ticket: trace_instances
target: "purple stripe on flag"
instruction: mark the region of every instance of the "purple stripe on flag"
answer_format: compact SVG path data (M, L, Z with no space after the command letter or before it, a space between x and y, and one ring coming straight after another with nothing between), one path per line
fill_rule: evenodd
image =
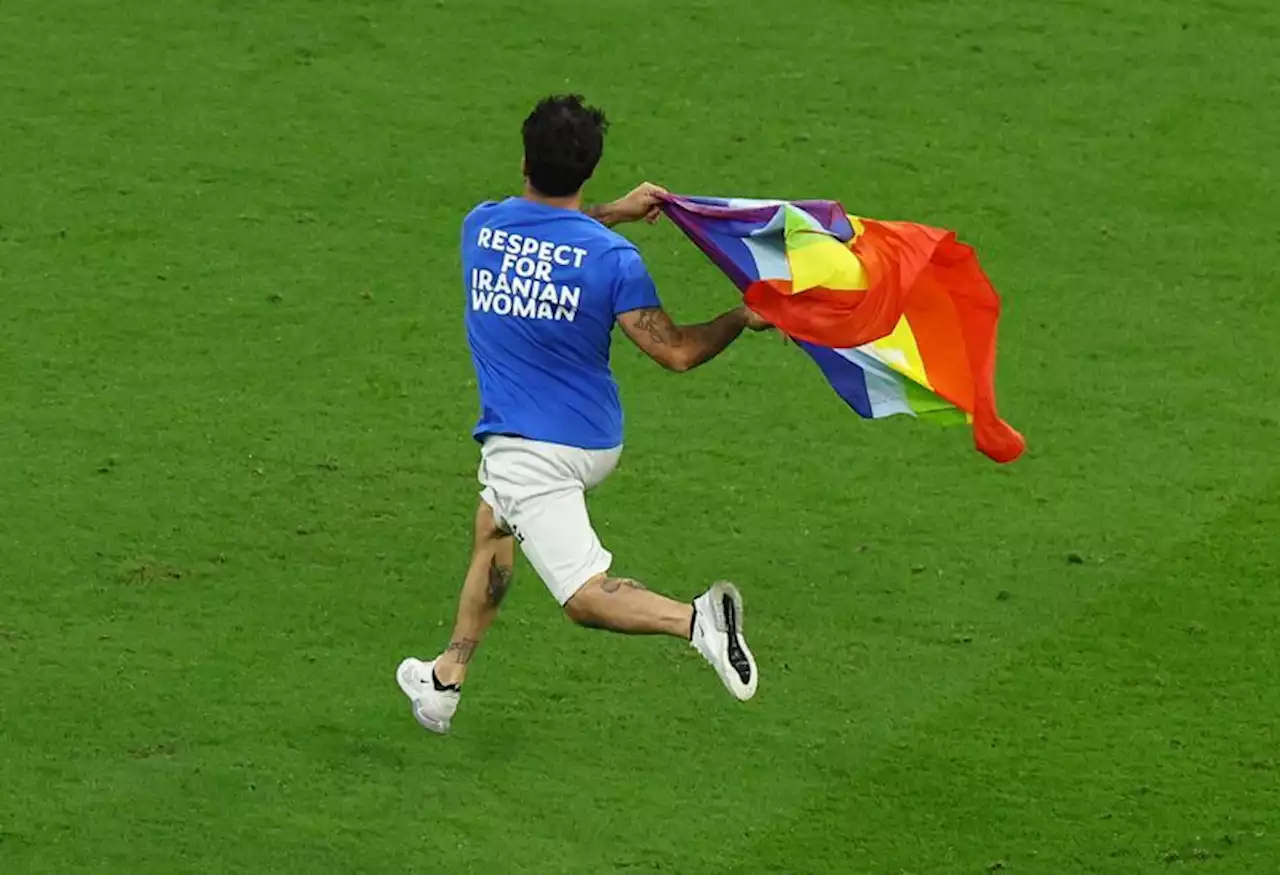
M867 389L865 373L861 368L832 349L814 345L804 341L794 340L798 345L807 352L819 367L834 390L854 411L865 418L873 418L873 408Z
M742 207L729 206L730 202L723 198L672 196L668 201L670 205L694 215L715 220L719 223L735 223L733 233L738 236L744 236L751 231L768 223L781 206L769 205ZM836 200L799 200L789 204L809 214L824 228L844 242L853 239L853 229L845 208ZM737 226L738 222L745 223L747 227Z
M755 205L735 204L721 198L670 196L665 199L664 212L691 241L744 292L753 283L762 279L752 252L743 241L769 224L783 207L780 203ZM792 206L809 214L825 229L842 241L852 240L853 228L842 205L835 201L812 200L792 202Z
M692 215L676 207L667 209L666 213L673 223L715 264L723 271L740 290L745 291L748 286L760 278L750 251L740 237L733 237L711 231L709 223L699 221Z
M844 208L838 201L799 201L795 205L815 218L823 228L830 232L842 241L846 242L853 239L854 233L852 225Z

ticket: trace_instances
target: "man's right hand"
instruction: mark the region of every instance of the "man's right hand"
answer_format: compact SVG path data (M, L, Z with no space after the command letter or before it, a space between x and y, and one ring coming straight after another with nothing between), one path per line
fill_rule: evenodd
M772 329L774 326L745 305L742 308L746 328L750 330L758 332Z

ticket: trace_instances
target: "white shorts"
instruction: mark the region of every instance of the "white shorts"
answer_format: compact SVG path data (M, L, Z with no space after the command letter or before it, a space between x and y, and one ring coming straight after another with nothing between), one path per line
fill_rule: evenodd
M479 475L482 499L493 509L498 525L514 533L524 554L561 606L565 604L590 578L610 571L613 556L604 548L591 525L584 494L605 480L617 465L623 448L589 450L513 437L489 436L483 442Z

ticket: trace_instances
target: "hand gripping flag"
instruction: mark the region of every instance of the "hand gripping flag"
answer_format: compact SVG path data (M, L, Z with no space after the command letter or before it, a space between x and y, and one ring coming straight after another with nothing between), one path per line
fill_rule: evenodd
M815 362L838 395L861 416L875 419L902 413L941 421L971 422L977 449L997 462L1013 462L1026 448L1022 436L998 416L994 388L996 332L1001 302L969 246L960 243L952 232L911 223L879 221L849 216L838 202L758 200L668 196L663 211L740 289L748 306L793 339Z

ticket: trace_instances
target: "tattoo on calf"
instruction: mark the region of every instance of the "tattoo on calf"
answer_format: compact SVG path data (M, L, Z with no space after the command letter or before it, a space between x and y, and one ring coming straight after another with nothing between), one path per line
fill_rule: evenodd
M456 662L460 664L467 664L471 658L479 642L475 639L469 638L463 638L450 642L445 652L453 654Z
M605 593L614 594L624 587L636 590L645 590L646 586L633 579L608 577L600 584L601 588Z
M501 565L496 558L491 561L488 575L487 592L487 598L490 605L497 607L503 600L511 584L514 570L509 566Z

